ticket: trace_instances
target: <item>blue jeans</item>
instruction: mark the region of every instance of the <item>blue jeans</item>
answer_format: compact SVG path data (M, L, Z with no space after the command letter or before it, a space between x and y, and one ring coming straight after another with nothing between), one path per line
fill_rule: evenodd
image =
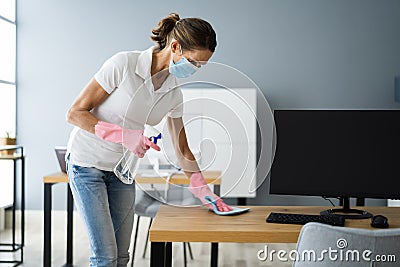
M90 266L126 266L129 261L129 252L130 240L133 226L134 216L135 184L127 185L123 183L115 176L113 172L106 171L102 171L96 168L86 167L70 164L67 158L67 169L70 185L76 206L86 226L89 238L92 256L90 258Z

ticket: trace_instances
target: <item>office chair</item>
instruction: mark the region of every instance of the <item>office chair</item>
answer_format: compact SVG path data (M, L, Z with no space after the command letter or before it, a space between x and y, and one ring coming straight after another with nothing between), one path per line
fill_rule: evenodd
M131 267L135 266L134 265L134 261L140 218L143 217L150 217L150 222L147 231L147 235L144 250L141 258L145 258L147 247L149 235L149 230L152 222L159 208L163 204L159 201L157 199L168 199L168 203L180 203L184 205L193 205L194 203L182 200L182 190L178 190L180 189L176 187L168 189L167 195L163 190L158 190L154 187L146 192L144 192L136 185L135 207L136 221L136 226L132 254ZM188 247L190 257L193 261L193 254L191 248L190 243L186 242L182 242L183 244L184 266L187 267L187 256L186 247ZM152 197L152 196L156 196L156 199Z
M400 228L374 230L353 228L332 226L324 224L311 222L303 226L299 236L296 248L297 256L294 252L291 258L299 257L293 262L293 267L301 267L324 266L334 267L345 266L360 266L364 267L369 266L380 266L384 267L399 266L399 262L391 262L394 256L397 261L400 261ZM374 262L375 255L381 255L381 259L385 258L385 262Z

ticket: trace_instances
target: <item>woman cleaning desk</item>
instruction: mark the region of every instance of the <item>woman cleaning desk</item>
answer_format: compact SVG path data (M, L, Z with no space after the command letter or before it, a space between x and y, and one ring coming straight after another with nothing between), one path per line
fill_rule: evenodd
M129 248L134 216L134 183L130 185L124 184L115 176L113 169L122 155L124 149L128 149L141 159L148 149L161 149L143 134L144 124L156 125L166 114L168 128L180 165L190 179L190 191L211 209L204 197L208 195L215 198L218 211L225 212L233 210L210 190L188 145L182 119L182 94L178 86L176 78L184 78L193 74L201 67L206 64L213 54L216 46L216 35L210 23L198 18L180 18L178 14L173 13L159 21L157 27L153 29L151 38L157 44L144 51L119 52L107 60L75 100L67 113L67 121L76 126L70 135L67 154L67 171L75 203L88 231L92 255L90 259L91 266L126 266L129 260ZM133 104L135 112L125 113L128 106Z

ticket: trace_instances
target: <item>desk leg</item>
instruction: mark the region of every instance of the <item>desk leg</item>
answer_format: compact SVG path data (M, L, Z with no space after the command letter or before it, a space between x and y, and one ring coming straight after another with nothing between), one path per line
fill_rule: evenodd
M52 185L54 184L49 183L45 183L44 186L44 243L43 262L43 266L46 267L50 267L51 265L51 222L52 200Z
M21 147L21 156L22 154L21 161L21 209L21 258L21 263L23 263L24 257L23 248L24 250L25 240L25 160L23 152L23 150Z
M16 160L13 160L13 174L14 172L13 181L14 186L13 189L13 196L12 215L12 249L15 250L16 240L15 235L16 237L16 231L15 226L16 228L16 221L15 223L16 217L15 213L16 215L17 196L17 177Z
M22 231L21 240L22 248L25 244L25 157L24 159L22 148L21 150L22 157L21 160L21 233Z
M73 266L73 198L71 190L69 184L67 186L67 243L66 266Z
M171 267L172 265L172 242L166 242L165 247L165 267Z
M150 263L150 267L171 267L172 265L172 242L151 242L151 252Z
M218 243L211 243L211 262L210 266L213 267L217 267L218 265Z
M150 255L151 253L150 260L150 267L164 267L165 261L165 243L163 242L151 242L151 248Z

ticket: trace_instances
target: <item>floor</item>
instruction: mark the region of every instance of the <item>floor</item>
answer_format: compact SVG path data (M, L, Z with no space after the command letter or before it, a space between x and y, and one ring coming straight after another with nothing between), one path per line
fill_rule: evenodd
M219 243L219 267L246 267L263 266L286 267L291 266L291 261L286 261L278 260L275 254L263 261L258 259L259 251L267 249L267 253L269 256L272 250L278 251L283 250L288 253L295 248L295 244L259 244ZM24 255L24 264L19 266L28 267L37 267L43 265L42 259L43 253L43 213L40 211L26 211L26 229ZM65 262L65 258L66 250L65 246L66 240L66 213L63 211L53 211L53 228L52 232L53 236L52 266L62 266ZM74 266L89 266L88 258L90 254L88 240L83 226L77 213L74 213ZM209 266L210 260L210 244L206 243L191 243L194 259L192 260L188 257L188 267L200 267ZM149 266L149 250L148 248L144 259L142 256L149 219L141 217L139 228L139 234L135 258L134 265L140 267ZM178 267L183 266L183 247L182 243L173 243L173 266ZM0 243L8 242L11 238L11 233L10 228L0 232ZM6 253L0 253L0 259L12 259L13 255ZM259 257L265 257L265 253L261 253ZM0 264L0 266L11 266L13 265Z

